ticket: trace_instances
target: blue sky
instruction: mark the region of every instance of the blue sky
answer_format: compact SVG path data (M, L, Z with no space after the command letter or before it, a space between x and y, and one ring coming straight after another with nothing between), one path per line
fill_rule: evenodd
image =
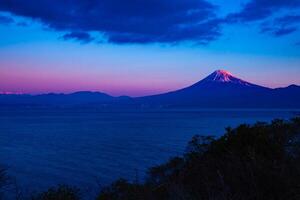
M59 1L30 1L2 0L0 4L0 91L5 92L39 93L52 92L71 92L81 90L103 91L113 95L124 95L139 96L164 92L187 86L203 78L210 73L217 69L223 68L242 78L255 83L270 87L286 86L290 84L300 84L300 33L298 29L300 24L300 0L251 0L229 1L213 0L209 1L199 0L146 0L142 1L132 0L103 0L86 2L82 0L75 0L70 4Z

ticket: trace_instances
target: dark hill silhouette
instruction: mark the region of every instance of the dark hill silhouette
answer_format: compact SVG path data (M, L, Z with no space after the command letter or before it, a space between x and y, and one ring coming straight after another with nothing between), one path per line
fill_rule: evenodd
M168 200L172 199L207 200L227 200L231 199L248 200L274 200L285 199L294 200L299 199L300 193L299 187L300 149L300 118L296 118L289 121L279 120L273 120L271 124L259 122L253 125L242 124L236 128L227 128L225 134L219 138L197 135L190 141L183 156L174 157L164 164L150 168L145 181L141 183L137 182L131 182L121 179L102 189L97 200L141 200Z
M4 94L0 95L0 105L82 105L80 104L98 106L103 105L129 107L189 107L212 108L300 108L300 86L293 85L283 88L279 88L273 89L261 86L245 81L234 76L230 73L224 70L217 70L202 80L188 87L167 93L135 98L128 97L126 96L114 97L104 93L87 91L71 93L72 94L54 94L28 95Z
M119 99L125 99L125 97L114 97L104 93L99 92L81 91L69 94L60 94L54 93L35 95L30 95L26 94L22 95L17 95L13 94L7 95L0 95L0 104L12 105L16 104L21 105L19 104L28 105L67 105L90 104L103 104L110 103L114 102Z
M175 91L163 94L143 97L136 99L145 105L161 105L173 107L189 106L206 107L232 107L236 108L238 107L242 108L253 107L259 108L264 107L300 107L300 87L295 85L290 86L286 88L272 89L247 82L234 76L230 73L224 70L217 70L202 80L188 87Z

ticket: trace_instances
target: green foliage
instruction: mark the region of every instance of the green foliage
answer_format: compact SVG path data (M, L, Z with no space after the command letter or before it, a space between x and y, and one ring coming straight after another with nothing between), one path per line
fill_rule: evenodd
M289 121L275 120L270 124L262 123L257 123L254 125L241 125L234 129L227 128L225 135L217 139L211 137L195 136L188 145L187 151L183 157L176 157L164 164L150 169L147 181L143 184L132 184L125 181L117 182L101 192L98 199L108 199L119 200L123 199L138 200L146 199L165 200L169 199L174 200L180 199L185 200L228 200L263 200L300 199L300 118L296 118Z
M32 200L78 200L80 199L79 194L79 189L65 185L58 185L60 186L50 188L46 191L39 194L34 197L32 197Z

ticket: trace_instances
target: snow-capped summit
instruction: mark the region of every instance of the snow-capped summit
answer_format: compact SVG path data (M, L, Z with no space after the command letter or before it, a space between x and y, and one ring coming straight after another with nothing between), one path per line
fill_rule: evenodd
M225 70L216 70L215 72L211 74L211 77L213 81L228 82L230 81L233 76L231 73Z
M236 77L229 72L225 70L217 70L211 74L200 82L213 82L226 83L230 83L242 85L247 86L255 86L255 85L243 80Z

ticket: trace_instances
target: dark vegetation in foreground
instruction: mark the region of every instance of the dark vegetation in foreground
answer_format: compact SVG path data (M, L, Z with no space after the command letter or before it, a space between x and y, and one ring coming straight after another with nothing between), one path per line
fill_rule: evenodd
M271 124L263 123L257 123L254 125L241 125L235 129L227 128L225 135L217 139L210 137L196 136L189 142L186 153L181 157L174 157L164 164L151 168L144 183L133 182L129 182L125 180L119 180L107 187L102 189L96 200L214 200L277 200L287 199L292 200L300 199L300 118L295 118L288 121L278 120L274 120ZM34 200L75 200L80 199L80 192L78 189L66 186L58 186L33 197ZM5 181L5 177L1 170L0 179Z

